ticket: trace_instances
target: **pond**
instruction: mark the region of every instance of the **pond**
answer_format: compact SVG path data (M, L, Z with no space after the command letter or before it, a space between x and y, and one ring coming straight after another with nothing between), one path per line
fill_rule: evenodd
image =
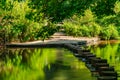
M80 60L73 55L73 53L66 49L62 48L24 48L14 48L16 49L11 48L10 49L6 49L0 50L0 79L3 80L95 80L95 77L92 77L90 72L85 65L85 63ZM117 59L118 61L118 58ZM116 68L117 70L117 67Z
M98 45L90 46L91 52L97 56L98 57L100 57L104 59L107 59L107 62L111 65L109 66L114 66L114 67L118 74L118 77L119 75L120 77L120 46L120 42L114 43L106 42L108 43L103 43ZM118 78L118 80L120 80L120 78L119 76Z

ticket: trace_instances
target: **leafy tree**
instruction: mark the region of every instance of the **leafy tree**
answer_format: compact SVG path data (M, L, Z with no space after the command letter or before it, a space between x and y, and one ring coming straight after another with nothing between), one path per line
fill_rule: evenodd
M94 13L95 11L95 13L99 18L102 17L107 16L105 15L109 16L107 15L111 15L115 14L114 9L113 11L114 5L115 4L117 0L97 0L95 4L94 2L92 9Z

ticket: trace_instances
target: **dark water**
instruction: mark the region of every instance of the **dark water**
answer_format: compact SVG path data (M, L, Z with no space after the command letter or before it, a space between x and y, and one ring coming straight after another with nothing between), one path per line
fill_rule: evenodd
M40 48L26 49L22 49L14 48L16 49L12 49L0 50L0 80L95 80L93 76L92 78L91 75L90 71L86 68L85 63L81 61L77 58L69 51L65 49L59 48ZM119 60L117 56L116 59ZM114 52L116 50L115 48ZM97 54L98 56L100 55L98 54ZM114 54L113 56L115 56ZM114 61L113 62L114 64ZM117 70L117 67L116 68Z
M97 57L100 57L104 59L108 59L107 60L110 65L110 66L114 66L114 67L118 74L120 76L120 43L109 43L105 44L101 44L93 46L90 47L92 53L96 54ZM118 76L119 80L120 80L120 77L119 78Z

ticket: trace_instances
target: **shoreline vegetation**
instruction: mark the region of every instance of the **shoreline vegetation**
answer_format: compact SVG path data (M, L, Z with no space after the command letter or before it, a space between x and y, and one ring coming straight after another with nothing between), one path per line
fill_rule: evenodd
M82 37L86 37L90 38L94 37L98 37L102 40L120 40L120 1L118 0L102 0L98 1L92 0L93 1L79 0L75 1L71 0L57 1L51 0L47 1L43 0L34 0L36 1L30 0L4 0L0 1L0 44L15 42L23 43L24 42L36 41L40 40L44 41L50 38L53 34L62 30L67 36Z

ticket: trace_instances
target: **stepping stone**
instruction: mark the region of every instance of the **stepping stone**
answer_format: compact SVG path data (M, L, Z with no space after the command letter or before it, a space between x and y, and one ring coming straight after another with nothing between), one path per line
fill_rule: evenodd
M83 57L85 57L87 55L93 54L89 52L85 52L83 53L78 53Z
M91 61L91 64L100 63L107 63L107 60L105 59L98 59L100 58L96 59L94 57Z
M93 54L92 54L85 55L85 58L88 59L90 57L95 57L97 56Z
M98 71L99 69L99 72L104 71L114 71L114 67L99 67Z
M90 50L82 50L82 52L90 52Z
M92 60L95 59L101 59L97 57L89 57L88 60L89 64L91 64Z
M81 41L81 42L78 42L79 45L86 45L87 44L87 41ZM88 50L84 50L84 51L88 51ZM90 50L89 51L90 51Z
M101 76L112 76L117 77L117 72L113 71L100 71L99 74Z
M73 55L76 57L81 57L81 55L76 53Z
M86 64L88 60L88 58L92 57L96 57L96 55L92 54L88 54L83 56L82 56L85 60Z
M101 76L96 79L98 80L117 80L117 78L112 76L102 76L101 78Z
M94 67L96 67L94 68L98 71L99 68L102 67L109 67L109 64L105 63L96 63L91 65Z

